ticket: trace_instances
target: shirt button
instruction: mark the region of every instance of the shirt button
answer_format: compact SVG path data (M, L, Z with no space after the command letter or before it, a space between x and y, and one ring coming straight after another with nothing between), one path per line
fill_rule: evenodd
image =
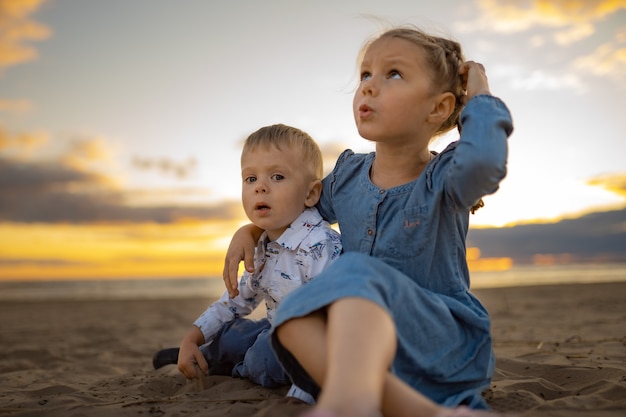
M379 190L379 194L381 195L385 193L385 190L381 190L383 189Z
M367 233L370 237L373 233L373 230L372 229L368 229L367 232Z

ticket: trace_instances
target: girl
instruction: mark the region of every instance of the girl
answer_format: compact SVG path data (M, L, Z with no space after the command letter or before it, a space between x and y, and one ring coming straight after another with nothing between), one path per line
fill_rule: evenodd
M399 28L388 31L365 46L361 63L361 79L353 100L354 117L360 136L376 143L375 153L357 155L348 149L339 158L333 172L324 179L322 195L318 207L324 219L340 224L344 254L310 283L289 294L277 311L272 343L280 362L298 386L320 395L309 417L336 416L350 417L395 416L476 416L485 414L472 409L488 408L480 393L489 385L494 369L489 314L469 290L469 275L465 255L469 213L482 204L482 196L495 192L506 173L507 138L513 130L509 111L499 99L491 96L483 65L463 60L459 43L429 35L413 28ZM260 233L247 225L236 234L227 255L224 276L229 291L236 287L236 267L242 259L249 265L254 238ZM457 126L462 137L438 155L428 150L432 138Z

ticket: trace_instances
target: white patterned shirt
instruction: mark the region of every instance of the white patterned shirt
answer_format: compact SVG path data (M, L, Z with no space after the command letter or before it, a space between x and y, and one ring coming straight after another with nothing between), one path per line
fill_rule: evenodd
M342 249L340 236L320 215L316 208L307 208L301 214L276 241L269 241L265 231L260 237L255 252L255 273L244 272L238 286L239 294L231 300L227 291L201 315L194 323L202 332L206 343L211 342L223 325L237 318L249 315L264 300L270 324L273 320L274 312L282 299L295 289L307 283L340 255Z

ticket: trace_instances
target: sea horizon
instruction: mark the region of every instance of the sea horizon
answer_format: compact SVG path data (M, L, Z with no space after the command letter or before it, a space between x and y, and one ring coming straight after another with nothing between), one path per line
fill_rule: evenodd
M0 301L97 300L145 299L187 298L201 298L214 299L220 297L224 291L224 285L221 277L214 277L129 278L89 279L26 279L14 280L0 279ZM589 284L608 282L626 282L626 263L575 263L556 265L518 265L506 270L494 271L474 271L470 273L472 289L543 285Z

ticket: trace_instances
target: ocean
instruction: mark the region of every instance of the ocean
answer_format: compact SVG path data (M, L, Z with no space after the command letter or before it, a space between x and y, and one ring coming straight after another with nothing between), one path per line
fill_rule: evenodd
M23 281L14 281L0 280L0 301L77 300L138 299L189 298L205 297L209 300L219 297L225 290L221 277L211 277L209 278L126 279L102 279L55 281L47 280ZM626 281L626 263L608 263L606 264L575 264L544 266L517 266L505 271L471 272L472 288L481 288L540 285Z

